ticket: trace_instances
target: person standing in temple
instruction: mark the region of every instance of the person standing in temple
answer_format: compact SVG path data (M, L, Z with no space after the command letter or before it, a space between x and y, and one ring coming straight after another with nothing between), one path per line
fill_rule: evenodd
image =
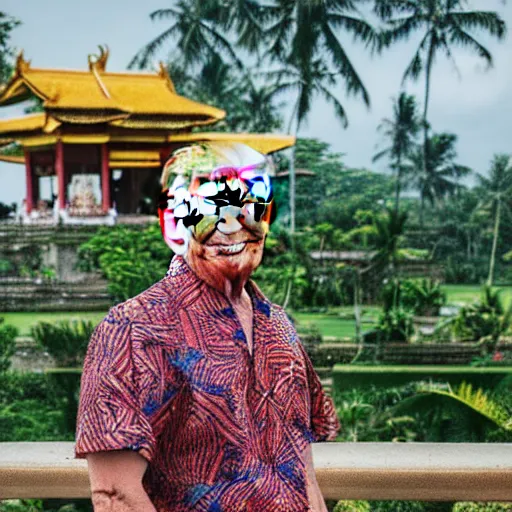
M143 293L111 309L91 338L84 366L77 426L76 456L88 460L92 497L95 511L146 512L326 512L326 508L315 477L310 443L335 439L340 426L331 400L325 393L294 328L283 309L269 301L249 278L262 260L265 238L276 212L266 157L242 144L210 144L179 149L164 167L159 215L164 238L175 253L166 276Z

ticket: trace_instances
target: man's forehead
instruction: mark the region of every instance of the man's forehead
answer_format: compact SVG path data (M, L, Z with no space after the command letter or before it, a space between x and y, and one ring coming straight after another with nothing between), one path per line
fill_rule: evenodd
M251 179L257 176L265 175L272 166L268 158L248 146L238 143L211 143L207 144L190 146L177 150L168 161L164 167L161 181L163 190L182 186L177 177L181 175L191 186L193 181L214 181L239 178L244 180Z

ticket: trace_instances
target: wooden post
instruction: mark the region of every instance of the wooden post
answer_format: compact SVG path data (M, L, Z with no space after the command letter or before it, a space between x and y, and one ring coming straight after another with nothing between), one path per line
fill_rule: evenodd
M101 147L101 174L102 196L102 211L106 214L110 208L111 204L110 180L109 157L108 147L107 143L103 143Z
M60 211L66 209L66 185L64 163L64 152L62 140L58 140L56 144L55 155L55 168L57 177L58 185L58 203Z
M25 164L26 178L26 208L27 214L31 213L34 207L33 173L32 172L31 159L29 151L26 148L24 151Z

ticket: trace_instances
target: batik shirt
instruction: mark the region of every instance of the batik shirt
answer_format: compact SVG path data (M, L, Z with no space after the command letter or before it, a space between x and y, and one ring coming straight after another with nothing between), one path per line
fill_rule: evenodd
M268 301L253 282L246 285L253 304L253 352L251 356L241 324L226 296L200 280L181 257L174 257L166 277L138 296L111 309L92 336L84 365L77 430L76 457L83 457L89 453L128 449L137 451L150 462L142 483L158 512L304 512L309 511L304 451L310 442L335 439L339 425L331 399L324 394L319 380L284 310Z

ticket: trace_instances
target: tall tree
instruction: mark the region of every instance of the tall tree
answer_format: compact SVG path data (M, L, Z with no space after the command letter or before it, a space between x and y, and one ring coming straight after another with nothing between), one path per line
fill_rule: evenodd
M385 213L375 217L373 220L373 225L375 237L374 244L374 252L369 260L367 265L363 267L354 266L354 310L356 333L356 340L358 344L358 349L356 354L351 362L353 363L357 361L363 353L365 346L364 340L361 329L361 309L363 280L370 278L375 279L376 275L381 280L393 278L397 269L397 265L400 255L400 247L403 239L408 216L407 212L397 212L396 210L386 209Z
M495 156L492 162L488 177L477 174L479 184L481 189L482 199L480 206L490 209L494 218L493 239L491 253L489 263L489 272L487 282L488 287L493 285L494 278L496 255L500 230L500 226L504 210L509 210L510 196L512 193L512 163L509 155L501 154Z
M333 106L336 117L342 122L343 126L347 126L347 117L342 104L331 91L331 87L336 84L336 74L328 69L319 58L303 66L296 66L290 62L282 69L278 71L267 73L267 77L276 79L276 86L274 90L274 95L292 91L296 94L296 100L288 130L290 132L294 123L295 125L294 132L296 136L300 128L311 109L314 97L318 95L322 97ZM293 146L289 166L289 197L290 219L290 230L293 234L295 230L296 185L295 180L295 148Z
M154 11L149 15L152 21L170 19L172 24L155 38L143 47L130 62L129 67L147 68L151 61L166 43L171 42L175 44L173 51L177 61L186 69L190 66L208 61L213 54L221 53L241 67L241 63L234 49L234 45L225 37L223 28L229 25L229 13L232 8L232 4L218 0L179 0L174 7Z
M251 71L247 69L241 70L225 62L219 54L213 53L195 72L188 72L180 65L176 63L169 63L168 69L178 93L195 100L227 110L227 116L215 126L217 131L231 131L268 132L281 127L282 123L280 112L274 101L276 84L262 85L256 81Z
M362 81L350 60L335 32L342 30L352 35L354 39L369 45L376 43L377 39L375 30L369 23L357 16L356 1L340 0L305 2L301 0L276 0L271 4L262 7L262 17L271 24L266 31L268 50L268 54L272 60L278 62L285 67L284 75L292 76L292 81L285 81L284 90L294 89L296 93L296 100L291 121L295 124L294 131L296 135L311 109L313 96L318 92L333 105L337 116L346 127L347 121L346 114L340 102L325 85L335 85L339 76L345 83L346 93L361 97L367 106L370 102L369 95ZM289 178L290 210L290 230L295 231L295 177L294 150L292 149Z
M374 162L386 156L390 158L391 162L391 168L396 172L395 183L395 212L399 212L399 203L404 159L412 152L416 145L416 137L420 128L419 116L415 97L402 92L397 100L393 103L393 117L383 119L378 129L383 132L384 137L389 141L390 145L386 148L378 153L372 158Z
M0 12L0 84L6 82L12 73L12 66L13 50L10 44L11 31L20 24L20 22L6 13L1 11Z
M499 40L504 39L506 32L506 23L496 12L471 10L468 0L375 0L374 8L376 13L387 22L388 28L384 33L381 41L384 48L399 41L408 40L412 34L420 32L422 36L421 42L403 76L403 80L418 80L424 71L425 77L425 91L423 117L423 165L426 166L429 157L427 153L429 148L428 139L429 132L428 113L433 65L437 56L442 53L450 60L455 63L452 51L455 46L470 50L484 60L490 68L493 63L492 54L474 36L475 31L487 34ZM429 172L424 168L424 175Z
M471 169L455 162L457 155L455 147L457 140L457 135L446 133L440 133L427 138L427 152L418 147L409 157L409 161L403 168L404 172L410 179L410 185L420 192L420 224L424 226L424 212L425 202L428 201L432 206L438 201L449 195L454 194L459 186L458 181L462 176L467 176L471 173ZM427 161L423 160L426 153Z

